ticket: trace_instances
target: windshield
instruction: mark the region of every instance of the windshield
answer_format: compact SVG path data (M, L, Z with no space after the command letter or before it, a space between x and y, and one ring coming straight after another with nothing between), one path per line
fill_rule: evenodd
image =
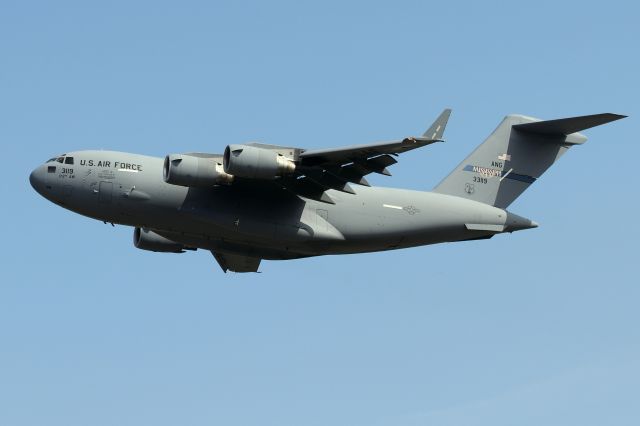
M45 162L47 163L54 162L63 163L65 160L65 158L64 158L66 154L62 154L62 155L51 158ZM69 157L70 161L71 162L67 162L67 164L73 164L73 157Z

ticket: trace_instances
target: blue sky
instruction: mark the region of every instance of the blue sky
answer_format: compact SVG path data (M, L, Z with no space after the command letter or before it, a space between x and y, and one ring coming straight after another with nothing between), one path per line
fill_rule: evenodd
M0 137L5 155L0 216L5 225L0 292L0 425L395 425L636 425L640 420L640 329L637 241L640 237L637 172L639 99L638 7L630 2L424 2L68 2L4 1L0 6ZM317 148L392 139L421 133L444 107L453 107L445 142L403 155L392 177L373 177L372 184L429 190L512 112L549 118L604 112L626 113L630 118L584 132L591 140L567 154L510 207L512 211L538 221L542 227L486 241L431 246L393 252L262 263L262 274L223 274L207 252L165 256L134 249L131 228L107 226L64 210L42 199L28 184L29 171L54 154L77 149L111 149L155 155L191 151L222 152L227 144L249 141Z

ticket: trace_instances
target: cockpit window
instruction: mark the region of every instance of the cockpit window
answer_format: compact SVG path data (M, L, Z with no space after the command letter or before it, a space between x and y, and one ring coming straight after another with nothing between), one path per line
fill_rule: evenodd
M55 173L56 171L56 166L48 166L48 173Z
M74 158L69 156L65 158L65 164L68 164L73 165L74 163Z
M65 163L65 159L66 154L61 154L61 155L54 157L46 161L46 163L55 162L61 163ZM73 157L68 157L71 159L70 160L66 162L66 164L73 164Z

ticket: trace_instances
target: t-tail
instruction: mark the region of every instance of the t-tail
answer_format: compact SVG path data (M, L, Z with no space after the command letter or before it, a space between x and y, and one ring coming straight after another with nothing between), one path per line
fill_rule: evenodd
M623 115L604 113L592 115L545 121L520 115L508 115L487 139L461 163L439 184L434 188L435 192L467 198L501 208L506 208L534 182L572 146L583 144L588 138L577 132L623 118Z

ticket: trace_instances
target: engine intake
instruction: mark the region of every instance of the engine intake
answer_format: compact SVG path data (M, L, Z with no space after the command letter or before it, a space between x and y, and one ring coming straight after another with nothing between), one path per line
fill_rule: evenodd
M221 184L229 184L233 181L233 177L225 172L222 166L212 158L205 158L181 154L170 154L165 157L163 169L163 175L164 181L170 184L189 187L208 187Z
M274 179L279 176L289 174L295 171L295 163L277 152L268 149L245 145L230 145L226 147L223 158L224 172L238 177L256 179Z
M136 227L134 230L133 242L135 247L139 249L157 252L183 253L187 249L183 244L177 243L147 229Z

